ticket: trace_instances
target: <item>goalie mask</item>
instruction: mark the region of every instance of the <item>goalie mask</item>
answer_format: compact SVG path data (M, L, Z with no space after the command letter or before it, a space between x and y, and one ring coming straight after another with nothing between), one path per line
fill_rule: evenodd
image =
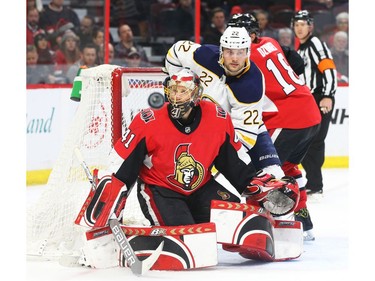
M173 119L177 119L181 118L192 108L198 104L201 98L203 88L200 84L199 77L192 71L188 69L183 69L178 72L170 76L165 83L164 88L165 94L169 102L168 109L170 115Z

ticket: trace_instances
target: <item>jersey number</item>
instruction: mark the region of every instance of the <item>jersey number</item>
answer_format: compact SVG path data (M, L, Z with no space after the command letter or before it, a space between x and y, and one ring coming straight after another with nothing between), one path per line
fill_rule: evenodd
M208 87L208 83L212 82L213 81L213 77L206 72L207 71L202 71L202 73L199 78L200 78L201 82L204 83L205 86Z
M260 122L256 120L258 120L259 114L258 110L255 110L251 111L245 111L244 114L247 115L247 116L244 121L245 126L246 125L249 125L258 124L259 126Z
M122 137L122 142L125 147L125 148L129 148L131 141L134 139L135 135L133 133L132 134L128 128L125 133Z
M296 89L293 84L289 84L284 78L280 72L280 71L272 60L273 59L269 58L266 63L267 69L272 72L275 78L283 89L283 90L287 96L288 95ZM292 80L294 82L299 85L303 85L303 81L296 75L291 67L286 61L284 56L280 53L278 53L277 56L278 60L283 68L286 70L289 76Z

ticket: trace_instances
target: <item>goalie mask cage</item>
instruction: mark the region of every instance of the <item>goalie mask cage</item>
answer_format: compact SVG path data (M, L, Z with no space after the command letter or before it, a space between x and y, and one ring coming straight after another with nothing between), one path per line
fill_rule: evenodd
M115 141L122 136L123 131L137 113L142 109L148 107L148 98L151 93L158 92L163 94L163 82L166 76L159 68L126 68L113 65L102 65L95 67L81 70L82 83L81 100L66 136L59 155L50 175L48 181L36 203L30 206L27 211L27 257L41 257L47 259L54 259L64 255L77 255L84 235L88 228L74 224L75 219L90 190L91 185L87 178L74 153L74 149L78 147L89 169L98 168L100 172L109 174L116 171L122 161L112 149ZM129 196L124 213L124 223L135 225L144 225L148 223L141 213L136 196L136 188L134 188Z

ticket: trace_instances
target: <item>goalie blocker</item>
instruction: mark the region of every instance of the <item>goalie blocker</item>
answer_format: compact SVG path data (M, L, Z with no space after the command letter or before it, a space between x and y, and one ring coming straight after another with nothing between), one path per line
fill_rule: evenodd
M102 227L107 225L110 215L114 213L119 220L121 219L129 191L124 183L122 182L113 175L109 175L102 177L98 182L98 170L94 168L93 175L93 180L98 188L91 190L82 207L75 221L75 224L88 227Z

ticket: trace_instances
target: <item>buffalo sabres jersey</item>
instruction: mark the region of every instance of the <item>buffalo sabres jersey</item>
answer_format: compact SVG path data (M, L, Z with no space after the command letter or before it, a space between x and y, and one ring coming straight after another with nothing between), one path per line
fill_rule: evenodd
M239 154L243 148L235 133L231 119L228 113L220 107L209 101L201 101L198 106L194 107L194 120L188 125L183 125L177 120L169 117L167 103L160 110L145 109L136 115L121 139L115 145L115 151L125 160L115 176L131 187L138 177L147 184L167 188L185 195L188 195L202 187L212 176L211 169L214 165L232 184L237 190L241 193L254 175L254 171L239 158Z
M241 141L247 149L251 149L254 145L258 136L259 127L263 126L262 115L262 111L264 92L264 78L262 73L254 62L250 62L250 66L243 72L236 76L226 76L224 69L219 65L220 50L219 46L211 45L202 45L189 41L178 41L169 50L165 62L166 69L170 75L175 73L182 68L188 68L195 72L200 78L203 89L203 99L208 99L218 104L230 113L236 131L239 136Z
M251 43L251 58L263 72L265 79L265 96L263 111L263 121L268 129L284 128L295 129L300 129L309 127L320 123L321 117L318 107L311 92L304 82L293 70L284 55L284 53L277 41L268 37L260 37L257 42Z

